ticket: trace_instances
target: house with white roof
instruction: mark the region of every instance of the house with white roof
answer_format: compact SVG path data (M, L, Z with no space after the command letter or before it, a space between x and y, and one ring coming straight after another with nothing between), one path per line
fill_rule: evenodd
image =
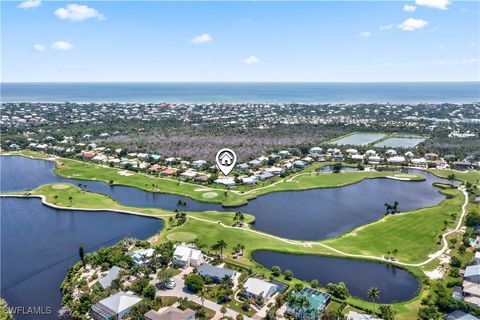
M397 154L396 150L390 149L388 149L385 153L386 155L390 157L392 156L396 156Z
M426 159L422 158L413 158L415 159L411 159L411 162L414 167L421 168L426 168L427 166L427 164Z
M364 160L364 156L360 154L353 154L352 156L351 154L351 159L356 162L362 162Z
M214 183L221 184L225 186L232 187L236 185L235 180L232 178L219 178L214 181Z
M309 153L314 153L321 154L323 150L321 147L313 147L309 149Z
M245 292L245 296L257 298L260 294L267 300L276 292L277 287L276 285L266 281L260 279L254 278L250 278L245 282L244 286Z
M258 181L257 177L255 176L251 176L249 177L242 177L241 179L243 184L248 185L255 185Z
M127 255L131 256L136 264L141 265L148 263L151 259L155 252L156 251L152 248L147 248L149 249L140 249L133 251L127 253Z
M365 153L365 154L367 157L370 156L374 156L376 155L376 151L371 149L369 151L368 149Z
M120 291L100 301L91 307L92 315L93 319L97 320L114 319L123 319L127 317L133 307L142 301L142 299L131 292L126 292Z
M379 156L373 155L375 156L372 156L368 157L368 163L371 164L378 164L384 159Z
M201 251L197 249L181 245L178 245L175 250L173 255L172 264L179 267L184 268L189 266L196 267L200 266L204 262L204 257Z
M390 163L395 164L401 164L405 163L405 157L401 156L394 156L389 158L386 160Z

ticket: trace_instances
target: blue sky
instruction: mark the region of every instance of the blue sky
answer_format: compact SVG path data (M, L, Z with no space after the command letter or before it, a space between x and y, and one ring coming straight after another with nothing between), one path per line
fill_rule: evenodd
M287 81L303 82L436 81L480 81L479 53L480 49L480 1L468 2L441 0L326 2L177 2L75 1L71 2L28 0L24 2L1 1L2 82L150 81Z

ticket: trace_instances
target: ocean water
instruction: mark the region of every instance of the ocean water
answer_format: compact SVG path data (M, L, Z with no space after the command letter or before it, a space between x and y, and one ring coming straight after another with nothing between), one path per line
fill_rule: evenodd
M244 102L273 103L377 103L421 103L425 102L436 103L448 102L453 103L467 103L480 101L480 82L380 83L221 83L216 83L1 83L1 102L127 102L150 103L168 102L177 103L240 103Z

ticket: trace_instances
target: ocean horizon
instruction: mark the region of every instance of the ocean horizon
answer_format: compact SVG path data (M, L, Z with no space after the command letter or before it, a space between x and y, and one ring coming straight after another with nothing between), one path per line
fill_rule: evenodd
M470 82L316 82L165 82L101 82L29 83L1 83L1 102L41 102L45 103L62 102L86 102L137 103L304 103L309 104L332 103L403 103L407 104L430 103L471 103L480 101L480 82Z

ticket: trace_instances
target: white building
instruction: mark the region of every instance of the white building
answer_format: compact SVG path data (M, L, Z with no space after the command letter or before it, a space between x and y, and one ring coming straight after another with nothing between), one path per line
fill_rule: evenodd
M123 319L130 313L132 308L140 302L143 298L138 297L131 292L126 292L120 291L100 301L91 307L93 319L97 320L112 319Z
M261 294L267 300L276 292L277 286L269 282L260 279L254 278L249 278L244 285L245 291L245 295L248 297L257 297Z
M155 250L153 248L149 248L147 249L141 249L133 251L127 253L127 255L131 256L136 264L141 265L143 265L149 262L154 254Z
M176 247L174 252L172 261L173 265L184 268L189 266L196 267L202 264L204 260L204 256L200 250L192 248L185 246L180 245Z
M221 184L225 186L232 187L236 185L235 180L232 178L220 178L214 181L214 182L218 184Z

